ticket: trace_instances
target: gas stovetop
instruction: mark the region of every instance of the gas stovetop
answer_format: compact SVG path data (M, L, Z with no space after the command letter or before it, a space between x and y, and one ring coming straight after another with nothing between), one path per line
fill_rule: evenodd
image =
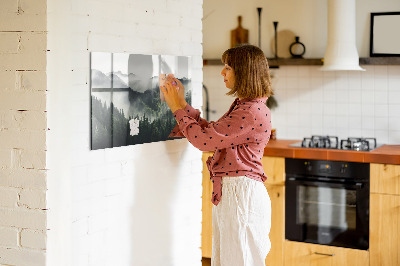
M349 137L350 138L339 140L338 136L323 136L313 135L312 137L308 137L304 138L302 142L297 143L288 145L294 147L313 148L336 149L345 150L366 151L370 151L378 147L383 145L377 145L376 138Z

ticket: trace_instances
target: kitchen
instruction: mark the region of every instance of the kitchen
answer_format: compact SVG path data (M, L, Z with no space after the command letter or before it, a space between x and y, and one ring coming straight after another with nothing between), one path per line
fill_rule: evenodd
M276 99L278 106L272 110L272 124L276 131L277 140L269 143L264 154L264 168L270 179L266 184L271 196L274 214L280 218L275 222L276 230L271 231L270 239L278 239L267 258L266 265L299 265L292 263L299 262L295 252L308 259L303 265L335 265L339 263L346 265L355 265L354 260L361 265L398 265L399 259L397 254L400 247L395 243L388 243L383 250L376 249L377 241L382 241L374 230L385 228L394 234L398 231L398 212L390 220L394 226L383 226L380 221L370 219L370 235L369 252L351 253L344 255L350 249L345 249L340 252L329 250L308 250L308 248L332 248L324 245L308 246L296 246L297 242L285 240L285 196L285 162L287 158L301 158L318 167L332 167L322 163L326 161L364 162L371 167L368 178L370 182L370 217L382 215L382 202L394 202L389 209L394 210L399 203L399 186L400 130L400 69L398 57L384 64L364 63L359 64L367 71L320 71L321 65L281 65L277 68L271 68ZM323 58L327 44L328 10L328 1L287 1L277 4L270 1L249 3L204 1L203 35L204 55L204 84L208 90L209 98L209 120L217 120L228 108L232 100L225 96L225 89L219 74L222 65L215 65L221 54L230 44L230 31L237 26L237 16L242 16L242 26L249 30L249 43L257 45L259 41L257 8L261 7L261 47L270 62L274 63L274 32L273 21L278 21L278 38L286 42L286 49L294 40L287 40L288 36L300 36L300 41L307 47L303 58ZM356 22L355 38L360 61L370 57L370 12L400 11L399 1L356 1L355 18ZM207 250L210 236L204 234L204 230L209 230L210 225L203 216L203 257L209 257ZM282 51L285 47L278 44L278 56L287 58L291 55L286 51ZM290 146L301 146L302 141L305 146L315 145L310 149ZM339 257L353 257L354 261L346 259L344 263ZM203 200L203 210L207 210L207 203ZM340 148L347 150L351 147L357 151L344 151ZM386 260L376 253L386 254ZM371 139L355 141L362 137ZM205 191L209 188L203 182ZM362 147L371 151L362 151ZM321 260L319 264L314 260ZM338 150L333 149L337 145Z
M203 65L203 60L218 59L230 42L229 31L237 27L237 16L241 14L243 27L249 30L249 43L258 44L257 8L261 7L261 46L273 65L273 21L278 21L278 37L289 45L297 35L306 48L303 63L323 58L327 42L327 1L315 0L254 1L166 0L109 0L19 1L7 0L0 3L0 159L0 265L97 265L201 265L202 154L184 139L173 140L90 151L90 52L159 54L193 56L195 64L193 75L194 88L192 105L201 108L203 76L210 95L210 119L215 120L232 102L225 94L220 75L221 65ZM375 137L378 144L399 145L399 64L362 64L366 72L322 72L319 65L287 65L272 69L277 108L273 109L273 123L278 140L270 142L263 160L269 178L267 185L274 205L274 229L270 236L274 244L267 260L283 266L283 258L293 259L289 252L306 255L310 253L295 241L285 242L284 234L285 158L312 153L316 156L308 159L320 159L347 154L346 161L353 159L374 162L370 171L371 203L379 207L369 209L397 214L399 186L390 182L398 179L398 161L388 161L399 156L396 150L379 152L382 146L370 152L305 149L288 146L313 135L337 136L340 140L357 136ZM369 59L369 12L400 11L399 0L371 1L356 0L356 44L361 59ZM385 233L383 239L370 240L370 252L372 243L383 243L386 238L394 240L391 246L381 245L380 254L397 248L396 220L376 215L373 217L393 222L374 227ZM331 250L332 246L318 245L316 252L343 257ZM288 56L288 51L278 46L280 57ZM364 259L366 250L355 250ZM398 262L398 256L383 256ZM203 200L210 204L208 195ZM384 180L373 185L374 180ZM372 265L372 253L368 253Z

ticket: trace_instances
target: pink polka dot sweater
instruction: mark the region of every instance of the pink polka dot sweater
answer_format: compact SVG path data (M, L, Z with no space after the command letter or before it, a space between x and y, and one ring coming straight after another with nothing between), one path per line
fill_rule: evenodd
M209 122L200 117L200 111L195 109L188 104L184 110L180 109L173 113L178 122L169 137L186 137L191 144L202 151L214 151L214 155L208 158L207 163L213 185L213 193L211 201L214 205L218 205L222 197L221 181L224 176L245 176L263 182L267 179L261 163L263 155L264 149L270 139L271 121L270 111L266 105L267 97L263 98L235 100L226 114L224 114L217 122Z

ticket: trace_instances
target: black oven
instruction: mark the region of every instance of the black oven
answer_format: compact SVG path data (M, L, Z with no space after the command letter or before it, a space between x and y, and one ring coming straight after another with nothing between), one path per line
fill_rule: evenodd
M286 239L296 241L343 247L367 250L369 245L369 164L365 163L298 159L291 159L287 158L285 162L286 175L285 232Z

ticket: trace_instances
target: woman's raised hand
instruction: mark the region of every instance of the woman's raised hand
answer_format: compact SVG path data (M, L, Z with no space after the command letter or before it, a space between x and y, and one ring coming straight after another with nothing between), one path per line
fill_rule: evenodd
M179 87L179 84L182 85L178 80L172 77L168 76L168 77L165 83L161 88L162 91L164 95L165 100L167 104L173 113L177 110L179 109L183 109L187 106L182 104L181 96L181 92L178 91L184 91L184 88ZM183 99L184 101L184 96Z
M175 78L173 74L168 74L167 79L168 79L173 82L175 82L176 85L178 89L178 93L180 104L183 108L185 108L187 104L186 100L185 99L185 89L182 83L176 78Z

